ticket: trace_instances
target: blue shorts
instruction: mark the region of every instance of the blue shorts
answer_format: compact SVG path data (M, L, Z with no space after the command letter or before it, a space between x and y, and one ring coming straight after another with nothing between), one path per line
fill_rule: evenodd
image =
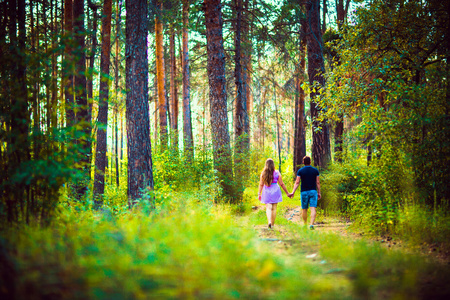
M302 209L308 209L308 207L317 207L318 195L317 191L315 190L308 190L310 191L305 191L301 192L301 203Z

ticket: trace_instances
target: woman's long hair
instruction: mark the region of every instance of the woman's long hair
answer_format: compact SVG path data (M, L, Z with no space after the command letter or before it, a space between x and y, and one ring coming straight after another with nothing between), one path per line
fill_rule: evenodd
M270 158L266 160L264 170L263 168L262 175L263 181L266 186L270 186L272 184L273 178L273 174L275 170L274 161Z

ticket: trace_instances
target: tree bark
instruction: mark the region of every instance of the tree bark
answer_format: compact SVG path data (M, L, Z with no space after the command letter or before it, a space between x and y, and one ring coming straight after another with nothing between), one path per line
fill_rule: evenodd
M242 48L241 50L242 8L242 0L235 0L236 14L235 48L235 80L237 96L236 94L235 123L235 128L236 148L239 154L247 150L249 145L248 136L248 127L247 102L247 94L246 96L247 89L243 74L245 71L242 70L243 62L241 54Z
M188 161L193 161L194 155L193 149L194 145L193 144L192 123L191 116L190 93L190 78L189 59L188 36L189 14L189 0L183 0L183 29L182 33L183 47L182 63L183 81L183 130L184 150L185 156Z
M84 178L76 183L76 190L77 198L80 199L87 191L87 187L90 175L90 165L91 143L90 139L91 131L91 118L87 99L86 80L85 36L84 21L84 0L74 0L73 5L73 25L75 34L76 52L74 56L75 66L75 77L74 81L75 89L75 100L77 107L77 111L75 115L77 125L81 125L83 133L82 137L78 138L77 142L81 147L81 171Z
M338 121L336 122L335 133L335 153L334 160L337 162L342 162L343 140L344 127L343 116L342 114L338 114ZM347 0L344 8L344 0L336 0L337 23L339 31L347 18L348 7L351 0Z
M167 148L167 141L168 143L167 134L167 111L166 109L167 105L166 101L165 82L164 50L163 43L163 24L158 15L156 15L155 20L155 28L156 50L157 87L158 91L159 121L160 119L160 143L161 149ZM162 10L163 5L160 0L156 2L160 10Z
M91 50L89 56L89 69L87 81L87 86L89 106L89 112L92 117L93 94L93 83L94 65L97 48L97 41L98 17L97 10L99 7L91 2L91 0L88 0L88 4L93 14L92 24L91 45ZM103 27L102 30L103 32Z
M246 75L247 63L244 57L245 47L241 47L242 43L241 44L242 18L243 5L242 0L235 0L236 17L235 40L235 76L236 92L234 126L235 124L235 166L236 184L238 187L236 196L241 200L243 189L243 184L247 169L245 161L247 160L249 147L249 137L248 133L249 123L247 112L247 90Z
M119 160L119 154L118 139L119 141L118 132L118 125L119 121L116 119L120 117L119 116L119 96L118 98L119 92L119 34L120 28L121 8L121 4L120 0L116 0L116 25L115 48L115 61L114 59L115 67L115 87L116 99L115 108L116 126L115 131L116 129L116 184L119 188L120 180L119 182L120 175L120 171L121 167L120 166L121 162ZM122 141L120 144L120 149L122 149ZM123 138L123 135L120 137ZM121 156L120 159L121 161Z
M153 189L154 185L152 168L151 145L149 127L148 81L148 42L147 44L148 25L147 12L148 8L146 0L126 0L126 91L127 89L126 104L127 136L128 162L128 194L130 207L134 205L135 201L141 197L144 188Z
M253 97L251 89L252 81L252 49L251 28L252 22L251 24L250 17L251 13L250 11L249 2L254 0L244 0L243 6L242 23L242 54L244 66L243 78L244 78L246 101L246 112L248 124L246 130L248 136L249 148L251 141L251 124L250 119L252 115L253 101Z
M276 96L275 82L273 82L273 95L274 99L275 111L276 121L275 119L277 131L276 133L277 137L277 145L279 161L279 171L281 174L281 163L282 165L281 156L281 150L280 131L280 124L278 114L278 108Z
M66 122L66 126L73 126L75 121L75 116L73 108L74 104L74 97L73 92L74 88L73 65L72 51L73 33L73 0L65 0L64 6L65 32L66 43L65 46L65 58L63 62L64 75L65 95Z
M108 111L109 89L109 78L111 43L111 30L112 8L112 0L104 0L102 19L102 43L100 69L101 69L100 78L99 103L98 119L97 140L95 162L94 191L93 189L94 200L97 205L101 205L105 186L105 171L106 163L107 141Z
M294 179L297 170L303 163L303 157L306 156L306 143L305 134L306 130L305 105L305 94L301 85L304 81L306 61L306 29L307 27L306 18L302 16L300 20L300 35L299 39L300 53L300 59L297 71L295 105L294 149L293 165Z
M323 4L322 11L323 14L322 19L322 34L324 34L326 30L327 26L326 28L326 22L327 6L327 0L323 0Z
M208 55L207 64L211 118L212 137L214 162L215 169L218 171L219 179L222 185L224 194L233 201L232 178L232 168L230 142L230 138L228 128L227 102L225 69L225 57L223 41L223 23L221 9L221 0L205 0L204 4L206 24L207 50Z
M172 23L170 30L170 43L169 47L170 57L170 112L171 118L170 116L171 124L170 122L171 128L171 142L172 148L176 151L178 151L178 99L176 77L176 68L175 45L175 35L174 26Z
M29 121L26 76L26 56L25 0L12 0L8 3L7 12L8 17L7 26L9 33L9 47L8 51L10 60L4 71L1 72L2 80L5 78L8 82L2 82L2 85L7 85L9 97L7 99L8 103L3 108L9 111L4 115L5 129L9 131L8 138L6 139L6 176L2 177L2 181L6 177L5 191L0 194L2 202L6 202L7 219L9 223L18 222L20 213L24 217L24 208L26 196L25 190L30 188L24 181L16 182L11 180L18 171L22 164L30 159L28 134L29 136ZM20 207L20 211L16 208Z
M264 88L264 91L262 97L262 117L260 120L260 122L262 130L262 149L264 152L265 146L265 134L266 108L266 104L267 88Z
M53 52L51 60L52 69L51 84L51 120L50 124L53 129L57 129L57 101L58 103L57 94L58 94L57 81L58 66L57 61L57 54ZM52 11L52 24L51 28L52 36L51 43L52 41L52 47L56 47L57 41L57 36L59 35L58 28L57 15L56 10L57 12L57 7L56 3L51 3Z
M320 29L320 20L319 16L320 4L320 0L312 0L307 2L306 7L308 27L307 32L308 73L311 90L310 96L311 100L310 106L311 113L313 136L313 141L312 154L315 165L320 167L325 168L330 160L331 155L330 152L329 131L327 121L318 122L317 118L321 109L317 105L316 99L321 96L318 89L325 87L325 70L323 54L323 48L322 35Z

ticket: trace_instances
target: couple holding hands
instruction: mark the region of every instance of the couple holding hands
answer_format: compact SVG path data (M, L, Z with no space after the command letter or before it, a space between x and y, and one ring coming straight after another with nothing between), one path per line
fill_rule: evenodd
M321 198L320 187L319 173L317 169L311 166L311 158L308 156L304 156L303 161L304 167L298 170L296 179L292 193L289 193L284 183L283 184L281 173L275 170L274 161L270 158L266 160L265 166L261 174L259 186L258 198L262 203L266 204L266 213L268 221L268 227L272 228L275 222L277 202L278 203L282 201L281 186L289 198L293 197L301 182L301 196L302 216L305 226L307 223L307 211L309 207L311 208L310 229L314 229L314 224L316 213L317 201Z

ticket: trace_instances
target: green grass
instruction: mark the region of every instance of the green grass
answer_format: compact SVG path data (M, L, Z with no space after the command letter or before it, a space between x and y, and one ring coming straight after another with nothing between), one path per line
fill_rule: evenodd
M427 265L423 259L391 251L361 242L352 242L336 236L307 230L302 226L287 221L278 213L278 223L288 236L273 232L278 239L288 239L291 246L284 250L279 242L259 239L252 225L266 224L264 210L257 213L250 212L254 201L244 203L244 214L234 215L234 208L226 205L215 205L207 195L199 192L169 194L154 211L150 211L144 206L140 209L115 213L108 210L98 211L61 207L58 216L50 227L42 228L32 226L7 230L1 233L0 246L1 273L0 290L3 296L21 299L47 298L114 299L148 298L177 299L234 299L238 298L279 299L351 299L384 298L413 299L418 297L420 274L425 274ZM296 206L296 200L285 199L280 206L280 211ZM311 260L305 255L319 252L319 259ZM252 194L250 189L245 195Z
M300 291L310 298L322 298L334 291L332 282L317 284L316 277L321 275L321 270L304 259L295 258L287 260L271 251L266 242L259 240L250 229L238 227L229 207L200 203L193 197L187 198L185 193L181 199L173 198L170 206L149 215L144 210L129 212L115 218L108 213L62 209L58 219L48 228L27 227L20 230L11 230L3 234L3 247L13 272L16 289L10 292L17 298L27 298L31 292L38 298L46 297L91 298L111 299L159 297L164 298L213 298L217 299L240 298L276 298L280 296L293 299ZM302 265L302 273L297 270L297 265ZM8 290L8 286L2 283L2 288ZM3 273L2 278L6 278L9 274Z

